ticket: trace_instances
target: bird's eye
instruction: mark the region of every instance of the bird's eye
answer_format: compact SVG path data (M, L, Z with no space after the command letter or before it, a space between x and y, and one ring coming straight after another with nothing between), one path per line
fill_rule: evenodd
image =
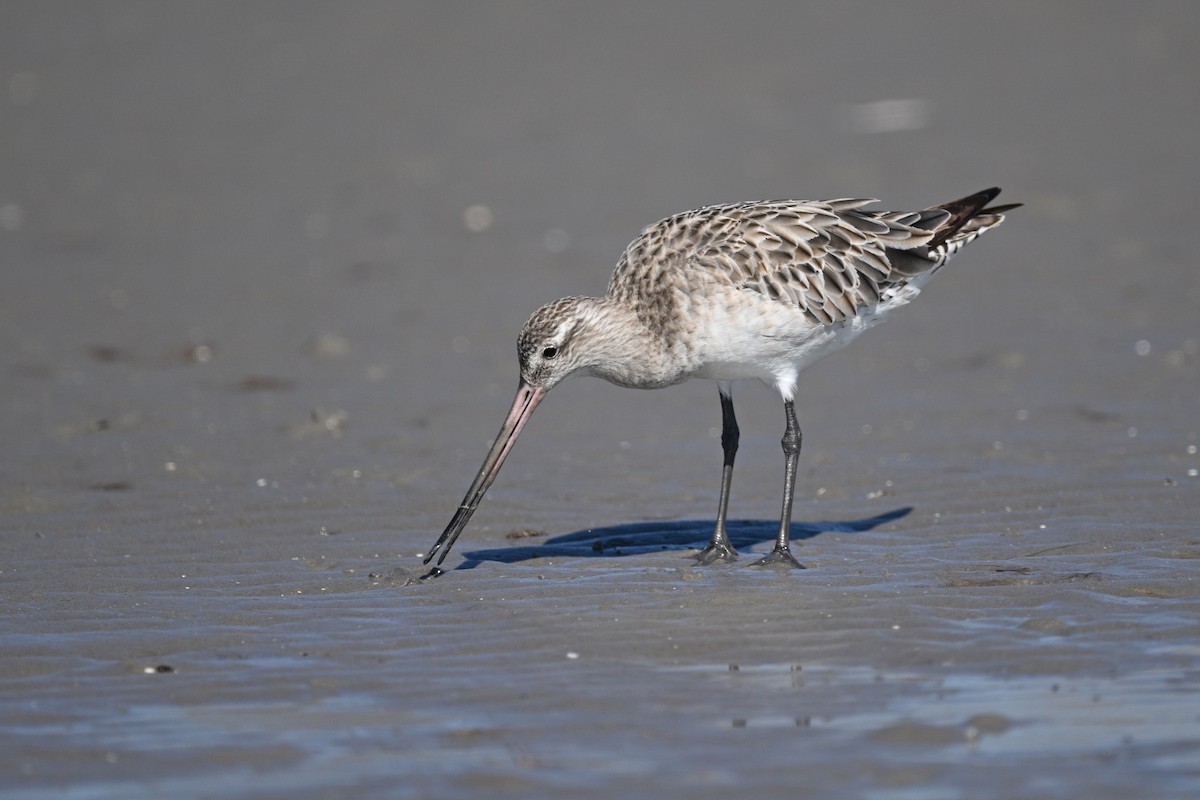
M558 352L558 348L553 346L547 346L542 352L542 356L547 359L551 359L555 358Z

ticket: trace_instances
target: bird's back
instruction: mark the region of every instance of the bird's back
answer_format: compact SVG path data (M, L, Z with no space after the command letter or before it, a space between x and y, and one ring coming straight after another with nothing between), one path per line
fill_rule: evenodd
M692 292L709 292L713 286L727 286L799 309L813 325L832 325L870 309L916 279L937 269L984 231L999 224L1007 207L985 208L1000 190L990 189L950 203L912 212L863 211L864 206L877 201L865 199L843 199L813 202L782 200L711 206L675 215L646 228L627 248L609 281L609 296L638 308L654 309L657 320L671 318Z

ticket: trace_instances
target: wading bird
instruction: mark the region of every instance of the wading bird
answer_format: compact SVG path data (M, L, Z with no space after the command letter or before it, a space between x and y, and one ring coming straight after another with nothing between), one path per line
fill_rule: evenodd
M737 560L726 529L729 494L739 434L731 393L734 380L757 379L777 389L783 401L787 427L782 440L785 468L780 528L773 550L754 564L801 567L789 550L790 523L801 435L792 404L799 374L805 367L846 344L918 295L925 282L964 247L1004 220L1004 213L1020 204L987 207L1001 190L994 188L923 210L903 212L864 211L875 200L845 199L809 202L788 200L716 205L678 214L646 228L627 248L614 270L605 297L566 297L539 308L525 324L518 338L520 382L513 406L457 511L424 560L440 565L477 508L530 417L548 391L570 376L591 375L624 387L654 390L699 377L718 381L722 416L723 466L715 528L709 545L696 557L702 564Z

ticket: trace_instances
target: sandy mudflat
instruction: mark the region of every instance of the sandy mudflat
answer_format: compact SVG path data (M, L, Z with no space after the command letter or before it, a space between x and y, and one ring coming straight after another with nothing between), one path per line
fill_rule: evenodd
M1194 244L1200 122L1200 7L1187 4L667 4L632 13L605 6L261 3L249 5L6 2L0 10L0 434L0 794L4 797L536 797L1193 798L1200 790L1200 277ZM502 419L517 381L512 339L532 308L559 295L600 292L622 247L645 223L703 203L771 197L879 196L895 207L930 205L997 183L1024 207L947 269L905 313L806 374L797 403L805 439L794 526L805 571L753 570L744 564L769 547L780 497L782 410L765 388L738 388L742 440L731 511L742 564L700 568L689 558L711 532L720 464L716 387L700 382L649 394L578 380L551 394L437 580L414 581Z

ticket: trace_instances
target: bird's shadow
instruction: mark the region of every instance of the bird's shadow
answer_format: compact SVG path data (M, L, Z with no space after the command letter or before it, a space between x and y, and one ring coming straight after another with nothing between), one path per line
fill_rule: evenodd
M529 544L467 551L457 570L471 569L485 561L517 563L538 558L557 557L584 558L615 558L652 552L698 550L706 546L712 534L714 521L710 519L633 523L582 530ZM791 526L791 540L797 542L813 538L824 533L855 533L869 530L904 517L912 511L912 507L903 507L875 516L856 520L834 521L794 522ZM732 545L739 549L774 540L778 531L778 522L769 520L729 520L727 528Z

